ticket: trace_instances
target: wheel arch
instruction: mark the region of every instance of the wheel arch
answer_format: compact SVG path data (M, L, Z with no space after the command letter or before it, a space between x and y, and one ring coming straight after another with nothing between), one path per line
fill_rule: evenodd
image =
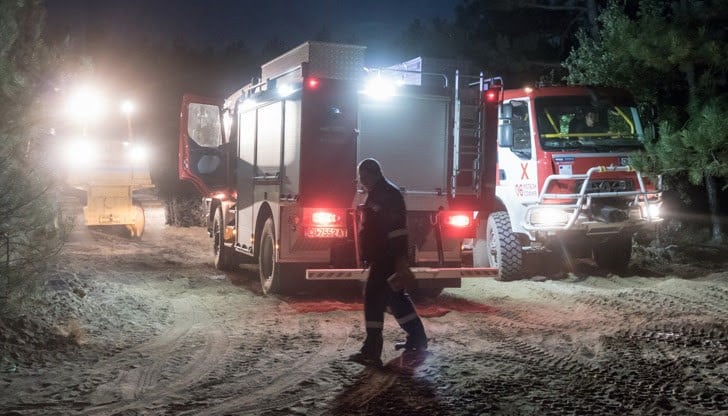
M208 232L212 233L212 224L215 214L218 209L221 209L222 217L223 221L225 225L230 225L233 218L230 218L229 208L234 205L235 205L236 201L221 200L216 198L211 198L209 203L209 207L206 220Z
M494 202L493 212L500 211L507 211L507 208L504 201L499 197L496 197L495 201Z
M271 206L267 202L263 202L260 207L257 214L255 223L254 240L254 257L258 258L260 251L261 236L265 222L269 218L273 219L274 223L274 230L276 230L276 238L278 238L278 234L276 228L276 223Z
M524 229L520 225L520 224L514 216L514 209L508 209L508 205L505 199L497 196L494 203L494 208L492 212L482 220L487 222L489 216L493 213L500 211L505 211L509 216L511 220L511 225L513 232L521 243L521 244L525 246L530 244L531 238L530 234ZM515 203L515 200L510 202Z
M483 211L478 213L477 219L483 223L486 224L490 215L496 212L501 211L507 211L506 205L500 197L496 197L494 201L492 211L488 212Z
M214 217L216 210L221 207L221 201L215 198L211 198L209 203L209 207L208 211L206 215L206 226L208 233L212 234L212 230ZM223 211L223 219L225 214Z

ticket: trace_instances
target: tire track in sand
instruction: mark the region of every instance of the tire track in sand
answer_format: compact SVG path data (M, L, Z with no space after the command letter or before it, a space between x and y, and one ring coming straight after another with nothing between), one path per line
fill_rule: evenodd
M261 354L255 360L246 359L243 353L237 359L238 363L242 361L251 366L245 375L240 375L235 384L235 393L218 400L210 406L209 398L202 408L202 403L189 401L186 406L175 406L174 411L188 410L190 412L178 414L197 414L202 411L206 415L246 414L253 412L258 415L265 410L290 407L305 395L311 395L325 389L315 381L322 378L324 381L338 377L329 370L333 357L339 357L351 339L351 329L334 319L321 321L309 318L299 318L298 326L293 333L283 334L273 332L255 342L252 348ZM306 339L302 344L294 347L292 353L287 356L266 357L267 344L279 340L296 343L302 336ZM291 317L283 315L275 319L286 319ZM271 328L276 328L273 321ZM227 366L236 367L235 363Z
M172 299L174 322L167 330L158 336L126 352L97 370L100 373L124 366L131 366L131 370L122 370L114 381L100 386L92 399L92 403L106 402L108 403L86 409L85 413L94 415L117 414L124 411L143 410L160 403L169 401L170 397L202 378L210 371L218 366L226 351L231 348L226 328L214 320L204 304L189 297Z

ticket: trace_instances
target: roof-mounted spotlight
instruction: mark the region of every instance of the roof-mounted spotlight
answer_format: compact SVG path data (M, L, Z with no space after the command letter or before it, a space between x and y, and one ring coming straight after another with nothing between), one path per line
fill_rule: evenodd
M398 84L393 80L382 77L380 75L376 75L368 80L365 85L364 89L362 92L367 95L377 99L387 99L395 94Z

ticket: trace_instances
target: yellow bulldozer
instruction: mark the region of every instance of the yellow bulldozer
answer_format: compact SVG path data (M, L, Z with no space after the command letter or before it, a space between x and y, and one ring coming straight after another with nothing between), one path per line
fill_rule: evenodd
M141 140L133 135L131 117L135 106L129 101L123 101L117 108L94 89L87 87L71 94L65 110L74 122L70 124L69 133L76 129L76 134L66 134L63 138L63 150L66 168L66 186L85 192L85 205L82 210L85 226L125 226L133 238L140 238L144 232L145 224L144 210L134 197L134 191L153 187L150 172L147 148Z

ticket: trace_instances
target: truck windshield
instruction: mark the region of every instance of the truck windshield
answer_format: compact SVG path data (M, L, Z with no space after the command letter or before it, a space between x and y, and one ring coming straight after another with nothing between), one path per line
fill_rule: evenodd
M602 152L632 150L636 148L641 148L644 135L636 107L629 103L622 103L618 102L606 103L602 99L599 105L594 105L588 96L576 96L574 97L547 97L537 98L535 102L539 139L544 150L571 150L578 149L585 152Z

